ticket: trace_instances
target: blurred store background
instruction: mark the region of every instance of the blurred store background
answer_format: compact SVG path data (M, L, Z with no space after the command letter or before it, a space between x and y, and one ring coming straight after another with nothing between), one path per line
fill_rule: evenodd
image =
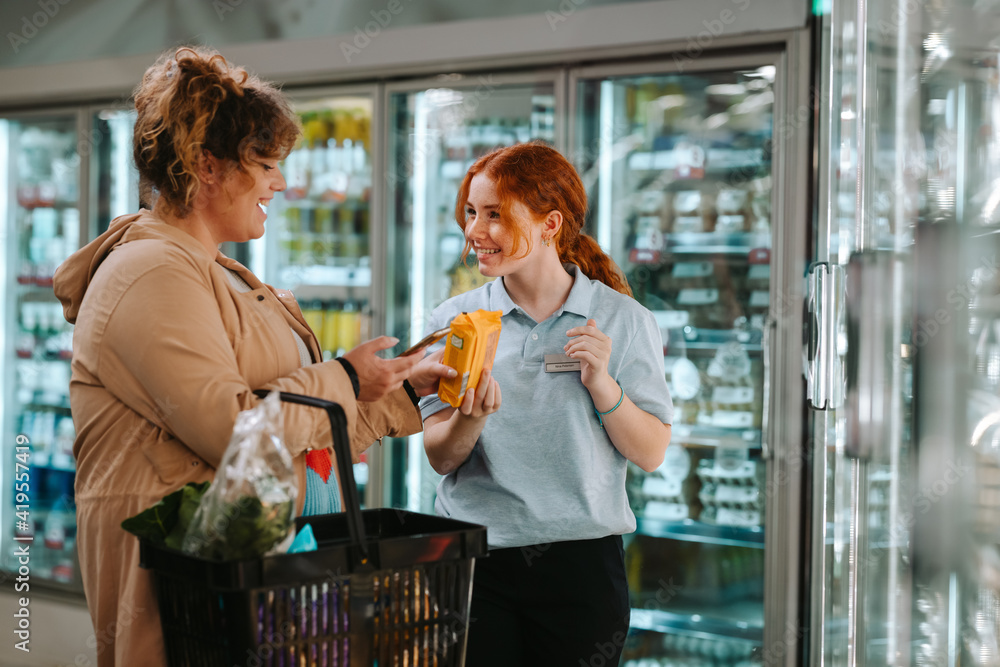
M270 283L293 290L329 357L382 333L416 341L437 302L483 283L473 261L459 262L463 240L452 216L456 187L472 160L495 146L540 138L569 155L589 188L588 229L624 268L637 297L658 318L676 417L666 462L653 474L630 468L627 488L639 527L625 541L633 610L623 661L627 667L794 665L1000 665L999 439L1000 407L1000 319L997 248L1000 200L1000 5L994 2L735 0L488 2L144 1L31 0L0 5L0 249L3 253L0 426L0 616L11 618L18 594L16 546L31 537L32 652L0 645L0 665L93 665L103 634L127 628L90 628L75 555L73 428L66 397L73 338L51 291L52 272L64 258L141 202L131 156L131 89L159 51L186 42L209 43L234 61L283 84L303 124L303 139L282 165L289 187L272 203L264 239L224 249ZM366 504L432 512L437 481L416 435L374 447L354 469ZM18 462L30 469L31 492L20 498L14 485Z

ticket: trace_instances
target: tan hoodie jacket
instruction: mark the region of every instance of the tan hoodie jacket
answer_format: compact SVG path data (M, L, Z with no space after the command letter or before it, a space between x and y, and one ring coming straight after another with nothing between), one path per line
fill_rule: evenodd
M314 359L321 358L320 348L291 293L262 284L248 269L220 253L212 258L198 240L145 211L113 220L108 231L66 259L55 275L55 291L74 330L70 400L77 436L74 446L76 462L77 543L85 591L94 623L98 663L103 667L165 664L163 641L151 574L138 566L138 540L121 529L120 521L145 509L184 484L211 479L229 441L237 413L257 405L254 389L277 389L340 402L347 415L354 459L380 436L404 436L421 430L420 414L403 388L374 403L356 402L349 377L337 361L302 366L292 331L305 339ZM299 482L298 511L302 508L305 486L304 450L330 445L329 424L323 410L283 404L287 446L294 458ZM232 287L225 270L234 269L253 290L243 294Z

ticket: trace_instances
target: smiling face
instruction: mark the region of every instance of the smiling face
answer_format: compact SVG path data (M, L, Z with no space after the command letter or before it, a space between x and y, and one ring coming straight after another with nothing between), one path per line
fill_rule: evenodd
M250 162L243 171L231 169L222 177L221 190L218 196L212 198L210 206L211 232L217 243L230 242L243 242L261 237L264 233L264 226L267 215L266 210L275 193L285 190L286 183L275 158L257 158Z
M485 276L494 277L508 275L533 262L541 243L542 227L524 204L517 200L509 202L504 213L500 211L500 201L495 182L484 173L479 173L471 181L465 207L465 235L477 257L480 272Z

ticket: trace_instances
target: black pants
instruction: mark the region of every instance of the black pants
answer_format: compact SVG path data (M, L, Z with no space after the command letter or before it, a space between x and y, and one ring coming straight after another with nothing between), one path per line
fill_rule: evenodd
M488 556L476 560L468 640L467 667L617 667L628 630L630 612L621 536L610 536L602 539L551 543L525 547L491 550Z

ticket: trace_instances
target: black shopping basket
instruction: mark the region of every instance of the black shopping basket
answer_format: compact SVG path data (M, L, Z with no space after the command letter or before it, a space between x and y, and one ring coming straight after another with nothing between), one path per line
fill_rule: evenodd
M361 666L460 667L464 664L474 558L486 554L486 528L474 524L394 509L361 510L349 452L346 418L341 406L324 400L282 392L281 400L325 409L330 419L346 512L296 519L297 530L310 523L320 547L314 552L275 555L239 562L210 561L141 541L140 564L153 572L168 661L172 667L279 667L357 667Z

